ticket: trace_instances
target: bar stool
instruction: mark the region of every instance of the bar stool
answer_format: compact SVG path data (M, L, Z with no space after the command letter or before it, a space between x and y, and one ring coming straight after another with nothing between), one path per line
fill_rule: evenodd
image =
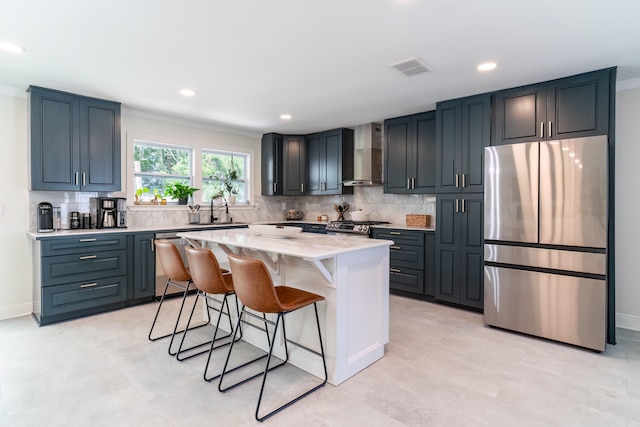
M184 332L185 330L177 331L190 286L192 283L192 278L188 270L185 266L179 251L175 245L169 241L160 239L155 241L154 245L157 252L159 261L162 269L168 277L164 290L149 333L148 340L154 341L171 336L171 338L168 349L168 353L173 356L177 353L172 351L172 347L176 334ZM165 300L167 291L170 285L183 290L181 305L177 315L176 322L172 332L161 336L152 337L157 320ZM205 326L210 322L210 317L207 322L190 328L193 329Z
M224 375L240 367L226 371L229 362L235 341L232 341L218 386L219 391L224 392L262 375L262 382L255 413L256 421L262 421L275 414L324 386L327 381L327 371L316 302L324 300L322 296L299 289L285 286L279 286L275 287L266 266L262 261L255 259L242 258L234 255L228 255L229 261L234 279L236 294L243 306L233 333L234 338L241 326L241 321L257 328L242 318L247 315L265 322L274 326L274 331L270 338L267 331L269 348L265 370L262 372L223 388ZM323 382L313 387L300 395L263 416L259 416L260 408L268 373L272 370L287 363L289 356L288 347L289 343L318 356L322 358L324 373ZM287 314L312 304L314 308L320 346L320 353L287 338L284 318ZM285 351L285 359L282 363L269 368L278 328L281 322ZM275 322L266 319L265 313L278 314ZM262 312L264 317L260 317L248 311L247 308L257 312Z
M196 297L176 357L181 361L204 353L209 352L203 376L206 381L211 381L220 376L219 374L212 377L206 377L213 350L230 344L230 341L216 346L217 341L230 337L233 329L228 299L231 295L235 298L236 314L239 318L239 309L236 295L234 291L232 275L227 270L221 269L215 255L208 249L199 249L191 247L184 247L187 257L193 282L197 289ZM211 310L219 312L213 335L211 340L184 350L182 349L199 297L204 298L208 314ZM223 314L227 317L229 322L229 333L217 337ZM186 351L209 344L210 348L184 357L180 355ZM213 295L222 295L222 301ZM209 305L215 302L219 307ZM237 339L242 339L240 335Z

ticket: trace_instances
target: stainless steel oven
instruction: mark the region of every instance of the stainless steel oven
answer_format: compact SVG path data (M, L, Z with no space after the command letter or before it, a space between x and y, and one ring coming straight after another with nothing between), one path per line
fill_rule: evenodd
M332 221L327 224L326 228L327 234L346 233L354 236L371 237L373 226L390 223L383 221L365 221L361 222L351 221Z

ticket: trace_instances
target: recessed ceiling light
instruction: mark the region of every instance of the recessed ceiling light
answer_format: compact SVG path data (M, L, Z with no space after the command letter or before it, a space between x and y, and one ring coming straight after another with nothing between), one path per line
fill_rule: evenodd
M193 96L197 93L196 92L190 89L183 89L179 91L180 94L186 96Z
M496 68L497 64L493 62L489 62L485 63L478 65L477 69L480 71L488 71L493 69Z
M282 114L280 117L281 119L288 120L292 118L293 117L289 114Z
M0 50L13 53L21 53L25 51L25 49L17 45L11 43L5 42L0 42Z

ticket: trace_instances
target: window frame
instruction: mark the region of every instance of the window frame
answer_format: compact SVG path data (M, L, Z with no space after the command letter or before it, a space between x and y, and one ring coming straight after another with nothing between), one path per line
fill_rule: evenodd
M194 195L194 203L206 204L212 201L203 199L202 182L202 155L203 151L225 152L230 154L235 153L245 156L246 160L245 171L245 198L251 202L245 205L245 200L238 200L233 209L255 208L255 185L253 181L255 175L254 170L256 164L255 159L255 148L247 143L239 146L232 143L235 135L218 134L207 140L190 137L169 138L146 134L128 133L127 138L128 149L126 175L127 188L122 190L127 198L128 205L134 209L182 209L184 208L173 203L162 206L134 205L134 199L135 189L133 156L135 152L135 145L139 143L153 145L157 145L191 149L191 167L192 171L191 186L199 189ZM221 144L222 138L229 140Z

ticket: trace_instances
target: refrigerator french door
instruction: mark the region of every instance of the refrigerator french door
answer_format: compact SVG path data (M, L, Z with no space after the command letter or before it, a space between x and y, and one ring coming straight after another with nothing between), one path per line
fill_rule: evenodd
M486 147L485 152L485 219L484 320L486 324L602 351L606 348L607 306L606 255L607 229L607 136Z

